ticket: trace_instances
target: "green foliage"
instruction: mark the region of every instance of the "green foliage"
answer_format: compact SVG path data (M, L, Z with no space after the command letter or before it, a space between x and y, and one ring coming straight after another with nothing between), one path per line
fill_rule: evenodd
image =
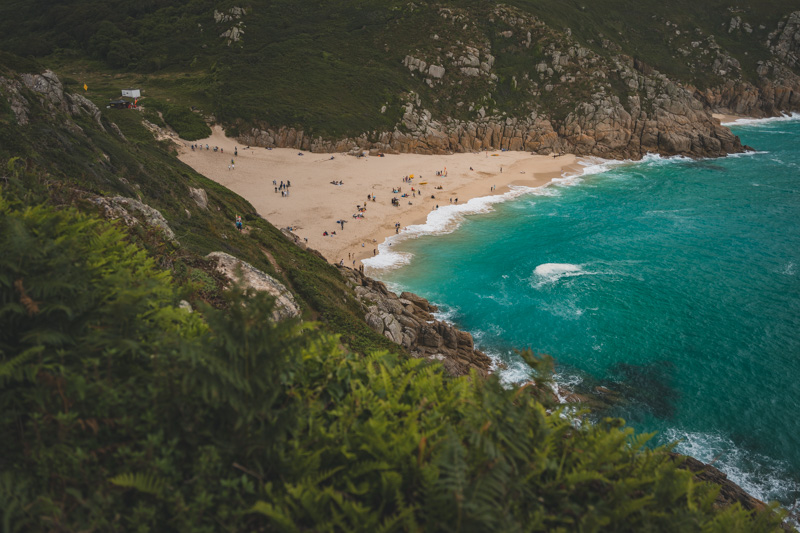
M706 39L710 36L742 66L742 78L758 84L757 63L772 57L765 43L780 21L797 9L795 0L773 0L768 2L712 0L707 2L642 0L634 4L623 0L578 1L512 0L506 3L546 24L546 28L532 24L533 41L528 47L519 37L526 32L494 15L496 4L471 0L415 3L376 0L309 2L252 0L243 19L215 21L214 11L225 14L233 5L220 5L206 0L121 3L108 0L53 2L13 0L0 4L0 47L23 56L47 57L70 76L78 64L96 87L133 79L151 96L178 107L178 113L166 122L197 140L202 128L187 110L194 104L229 125L296 126L311 135L338 137L391 130L401 122L403 100L412 90L435 115L470 119L484 102L494 111L520 117L536 109L558 120L574 109L574 101L590 101L599 84L556 83L556 90L533 95L525 78L538 79L535 67L551 44L565 53L569 47L560 43L567 29L580 44L607 58L621 53L640 60L679 82L703 88L725 83L711 68L717 56ZM488 49L495 59L496 82L459 77L444 58L454 43ZM449 66L443 83L429 87L418 74L414 77L402 63L406 55L440 61ZM229 43L219 36L241 21L244 32L241 41ZM726 31L732 17L739 16L753 31ZM625 103L629 88L610 79L613 93ZM453 11L464 23L454 24L454 17L443 18L441 8ZM511 39L500 35L503 31L514 31ZM549 80L537 79L543 87Z
M141 492L157 496L161 496L165 483L163 479L148 474L138 473L132 474L121 474L109 479L112 484L120 487L129 488L133 488Z
M143 104L148 108L156 109L162 113L164 121L178 133L181 138L191 141L205 138L211 135L211 130L200 114L195 113L187 106L180 106L168 104L154 99L149 99Z

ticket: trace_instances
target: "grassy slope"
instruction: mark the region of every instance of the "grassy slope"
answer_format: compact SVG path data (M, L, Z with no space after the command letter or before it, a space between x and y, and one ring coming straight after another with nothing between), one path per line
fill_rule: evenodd
M299 249L270 224L259 217L249 203L234 193L198 174L175 158L168 144L158 143L141 123L141 114L135 111L102 108L104 125L110 131L109 122L117 124L128 140L124 142L114 135L101 131L87 116L75 119L86 135L75 133L64 127L66 120L61 116L51 119L43 107L35 103L29 126L17 126L9 108L0 108L0 163L13 157L22 157L28 168L40 175L38 187L42 195L59 204L77 204L92 210L85 198L97 195L119 195L137 198L160 211L169 222L182 246L176 247L164 242L158 232L139 230L137 236L141 243L159 256L162 266L171 269L178 280L186 284L188 298L216 301L219 283L207 285L214 273L201 257L212 251L224 251L251 263L289 286L298 297L307 317L321 320L334 332L341 333L344 341L357 351L363 353L379 348L402 349L370 330L363 321L360 307L336 270L319 256ZM209 210L200 209L188 195L188 187L201 187L208 192ZM235 214L242 214L250 232L242 235L233 229ZM0 61L0 75L10 76L9 70ZM277 266L270 264L265 251L273 257ZM29 94L29 102L36 102L38 98ZM33 66L17 61L19 66Z
M421 95L425 106L441 115L466 116L456 101L476 102L489 97L499 110L512 113L540 104L546 111L564 104L556 99L533 102L527 93L515 92L511 81L531 71L541 56L541 47L519 50L496 36L507 27L490 15L495 5L475 0L422 4L399 1L345 0L298 2L287 0L255 0L218 5L206 0L184 2L151 0L123 5L105 0L59 2L9 0L0 5L0 47L23 55L46 56L46 62L78 87L87 82L91 91L106 98L117 96L119 89L129 85L143 87L145 96L187 108L194 105L230 124L238 119L301 127L310 133L336 137L392 128L399 118L403 96L412 90ZM559 33L568 27L578 41L604 55L612 53L600 46L603 39L611 40L625 53L637 57L670 76L704 88L722 81L709 73L714 54L703 56L690 43L713 35L720 46L741 61L744 79L754 80L756 62L769 56L763 42L781 19L798 7L792 0L730 2L721 0L707 2L642 0L633 4L620 0L546 2L542 0L508 0L510 4L545 21L551 30ZM453 44L491 44L499 79L496 87L466 79L461 86L429 88L400 64L406 54L429 53ZM248 8L242 20L243 41L228 45L219 35L238 21L215 22L212 14L235 5ZM449 7L466 14L464 25L440 17L439 7ZM755 31L727 33L732 16L741 16ZM568 95L576 100L585 96L578 87ZM681 47L691 52L686 58L676 51ZM385 104L389 108L383 115L377 111Z
M534 13L554 28L570 28L577 39L601 53L600 40L606 38L618 44L626 54L640 58L657 69L682 81L704 86L718 81L707 71L691 68L683 57L675 53L676 49L698 39L697 28L705 35L714 35L717 43L741 61L744 78L753 80L757 61L770 58L769 53L764 44L769 33L776 29L779 21L798 7L797 3L789 0L772 0L761 2L744 2L734 3L721 0L702 2L679 0L668 2L649 0L631 3L624 0L605 0L601 2L586 2L575 0L554 3L541 0L513 0L509 3ZM737 15L754 28L753 33L739 32L728 33L730 19ZM679 25L681 36L675 35L675 27L666 27L666 21Z

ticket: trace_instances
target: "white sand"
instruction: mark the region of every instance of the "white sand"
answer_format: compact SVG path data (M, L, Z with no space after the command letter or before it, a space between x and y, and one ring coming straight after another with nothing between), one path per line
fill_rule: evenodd
M741 115L725 114L713 113L712 117L718 120L722 124L729 124L734 122L740 119L749 118Z
M292 227L295 234L307 240L309 246L319 251L333 264L342 260L347 264L372 256L376 245L395 232L395 221L404 226L424 223L429 212L437 206L449 205L451 199L461 204L473 198L506 193L510 185L541 186L566 172L579 170L578 159L572 154L557 157L534 155L523 152L488 152L430 156L413 154L389 155L357 158L343 154L320 154L288 149L244 148L233 139L227 138L219 127L215 127L212 136L196 143L203 146L203 150L191 151L189 142L183 141L179 157L198 172L234 191L249 201L262 216L278 227ZM273 181L292 181L287 198L276 192ZM368 207L362 219L353 218L358 205ZM391 191L400 186L407 199ZM403 176L415 176L411 184L403 182ZM393 196L400 200L399 208L391 205ZM436 172L447 168L447 176L436 176ZM376 195L378 200L367 202L367 195ZM213 151L214 145L223 148L223 153ZM229 170L231 159L235 159L235 169ZM345 220L344 230L336 220ZM335 180L342 181L343 185L330 184ZM325 231L337 234L323 237ZM233 155L238 145L238 157ZM207 143L212 150L204 150ZM417 196L412 196L412 185Z

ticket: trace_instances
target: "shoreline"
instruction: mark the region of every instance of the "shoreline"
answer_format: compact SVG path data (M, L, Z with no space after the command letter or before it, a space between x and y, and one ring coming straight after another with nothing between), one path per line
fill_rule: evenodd
M796 112L790 112L774 117L753 117L744 115L726 114L712 114L712 117L720 121L720 124L727 127L748 125L760 123L767 123L776 121L795 120L800 119L800 113Z
M541 187L567 174L580 174L588 158L582 159L572 154L554 156L532 155L526 152L498 151L441 155L397 154L358 157L341 154L321 154L282 148L242 147L235 139L227 138L220 126L214 126L211 137L193 143L181 140L179 146L179 159L206 177L232 190L249 201L260 215L279 228L292 228L292 232L321 253L331 263L358 268L364 260L377 255L379 245L397 233L394 224L400 222L400 228L425 224L430 214L440 208L452 205L462 206L477 198L502 196L517 188ZM291 181L287 196L275 191L275 184ZM356 218L357 206L366 207L363 218ZM203 146L202 150L191 150L193 144ZM398 207L391 204L393 196L399 200ZM333 185L331 181L341 181L343 185ZM413 176L409 184L403 177ZM213 152L216 145L222 152ZM392 193L399 187L403 192ZM229 169L232 159L235 168Z
M509 151L490 151L441 155L401 154L356 157L340 153L314 153L285 148L243 147L234 139L226 137L222 128L215 124L210 137L193 143L173 137L178 149L179 159L206 177L232 190L250 202L261 216L280 229L289 228L310 247L318 251L331 263L358 268L362 265L376 275L394 260L385 256L383 261L371 261L382 252L386 252L398 233L401 240L432 232L420 228L427 225L429 215L457 200L459 208L476 199L485 199L471 210L459 209L449 222L455 225L466 214L486 212L486 206L509 198L508 194L519 191L515 196L551 184L555 179L591 174L590 167L610 163L633 163L633 160L609 160L565 154L554 157ZM779 117L756 118L727 114L712 114L725 126L747 125L752 123L800 119L800 114L793 113ZM276 190L272 180L293 182L287 196ZM367 207L362 218L355 218L359 207ZM398 197L399 206L391 206L392 197ZM193 144L201 146L202 150L190 150ZM367 200L367 196L377 195L377 201ZM414 175L409 184L402 177ZM392 193L394 188L402 188L402 193ZM402 231L413 226L411 234ZM343 185L332 185L332 181L340 181ZM235 170L228 168L233 159ZM214 152L215 145L223 151ZM448 175L436 175L446 170Z

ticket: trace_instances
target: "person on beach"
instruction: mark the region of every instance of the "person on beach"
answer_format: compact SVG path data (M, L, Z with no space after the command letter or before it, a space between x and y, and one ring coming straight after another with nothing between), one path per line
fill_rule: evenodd
M235 145L234 154L236 156L238 156L238 149Z
M376 249L373 249L373 256L377 255L376 254Z

